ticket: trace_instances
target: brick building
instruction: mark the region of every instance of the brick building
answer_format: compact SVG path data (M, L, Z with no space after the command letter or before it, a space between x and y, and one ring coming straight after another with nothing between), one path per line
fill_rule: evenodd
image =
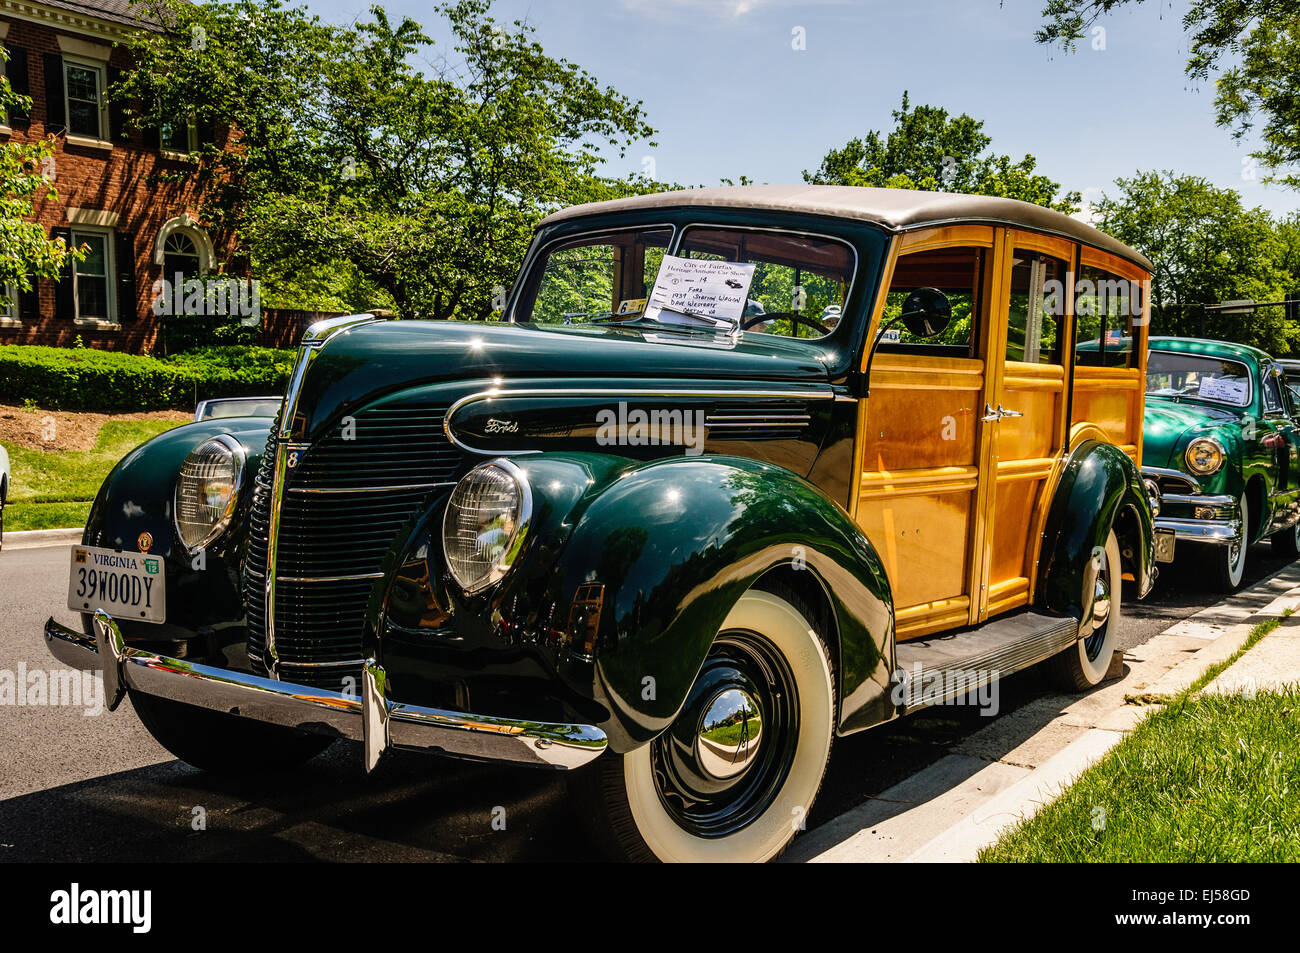
M6 70L14 89L33 98L30 115L0 116L0 141L28 142L54 135L54 183L60 199L38 203L35 217L51 234L88 249L86 261L68 267L61 281L41 280L31 293L18 293L16 288L0 288L0 343L71 345L79 335L86 346L139 352L157 345L161 320L152 310L153 284L163 276L203 274L213 267L217 256L210 236L196 221L197 198L192 185L150 182L150 172L186 169L185 154L199 142L211 140L214 131L183 122L162 130L126 132L121 108L109 102L104 91L130 63L123 39L133 30L157 28L140 20L127 0L0 0L0 39L10 55Z

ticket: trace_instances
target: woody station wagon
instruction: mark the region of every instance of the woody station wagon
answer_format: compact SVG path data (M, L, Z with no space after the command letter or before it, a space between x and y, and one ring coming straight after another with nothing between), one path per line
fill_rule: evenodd
M82 614L81 631L50 619L44 631L52 653L74 667L100 667L113 706L128 694L143 723L176 757L211 771L305 762L338 738L359 739L368 770L389 747L567 770L609 846L634 859L764 861L781 853L816 797L834 739L955 698L1033 663L1048 662L1074 690L1097 685L1112 662L1123 579L1140 598L1154 581L1152 508L1139 472L1144 397L1145 295L1096 302L1095 287L1142 287L1151 266L1140 254L1070 217L1012 200L893 190L762 186L673 192L566 209L541 223L500 322L379 321L365 314L322 322L307 330L278 418L215 418L180 427L131 452L105 480L73 558L68 606Z

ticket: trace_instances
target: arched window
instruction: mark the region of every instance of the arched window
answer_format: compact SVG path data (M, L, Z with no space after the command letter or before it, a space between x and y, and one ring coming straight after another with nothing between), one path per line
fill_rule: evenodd
M163 275L166 279L174 281L178 273L184 279L195 277L200 273L201 260L197 245L189 235L182 231L176 231L165 238L163 248Z
M160 229L156 239L154 251L154 263L161 268L161 278L174 283L179 272L185 280L209 273L216 265L213 245L206 232L186 213L165 222Z

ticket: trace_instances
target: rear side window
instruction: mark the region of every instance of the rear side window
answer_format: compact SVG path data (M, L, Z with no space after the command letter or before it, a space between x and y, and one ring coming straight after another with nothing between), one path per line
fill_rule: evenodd
M1076 363L1082 366L1117 367L1137 367L1139 362L1135 344L1135 322L1142 314L1141 285L1094 266L1084 265L1080 270L1075 287Z

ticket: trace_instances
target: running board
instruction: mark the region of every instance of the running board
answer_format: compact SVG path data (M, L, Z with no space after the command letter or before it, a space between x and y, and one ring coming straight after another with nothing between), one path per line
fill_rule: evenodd
M894 697L901 709L912 710L949 702L995 680L1044 660L1070 647L1078 639L1078 622L1072 617L1051 616L1028 610L998 618L972 629L898 643L896 647L897 668L894 677Z

